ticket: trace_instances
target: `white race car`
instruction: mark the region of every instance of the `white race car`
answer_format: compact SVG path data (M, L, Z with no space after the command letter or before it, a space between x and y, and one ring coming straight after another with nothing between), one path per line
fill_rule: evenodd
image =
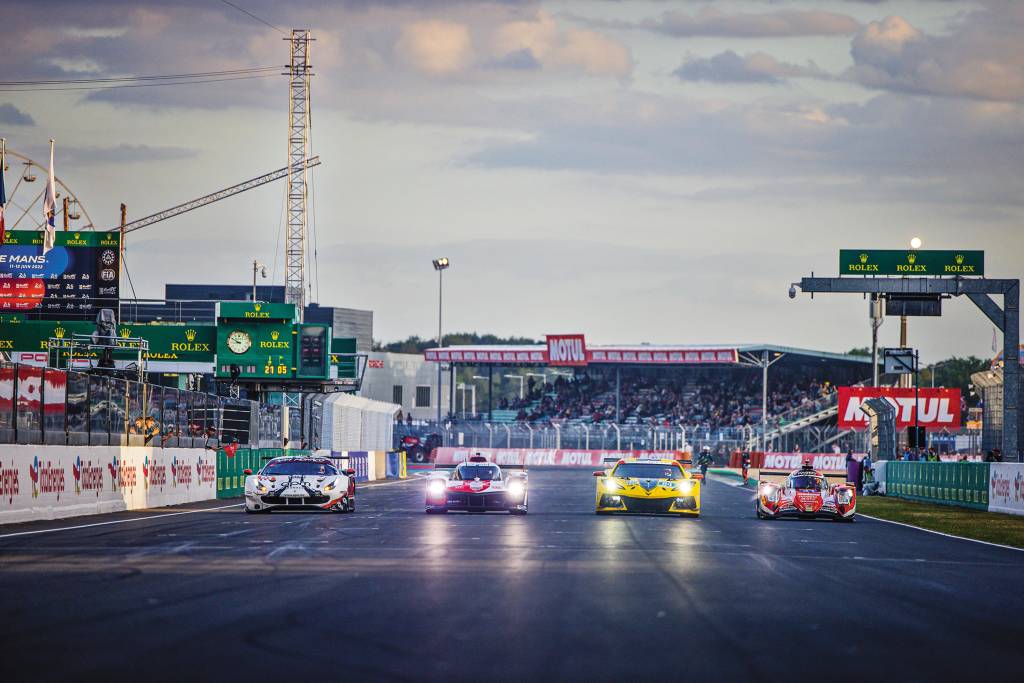
M528 476L521 466L515 468L508 466L500 467L480 456L475 456L451 469L438 467L426 480L425 510L428 514L445 513L449 511L483 512L490 511L507 512L514 515L526 515L528 510ZM503 471L513 468L512 472Z
M340 470L330 458L313 456L285 456L272 459L255 475L251 470L245 470L245 509L246 513L269 512L274 509L319 509L337 512L355 512L355 484L354 469Z

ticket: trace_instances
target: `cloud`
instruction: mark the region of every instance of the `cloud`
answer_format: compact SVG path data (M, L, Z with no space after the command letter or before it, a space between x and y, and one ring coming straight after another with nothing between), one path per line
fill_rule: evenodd
M901 16L891 16L863 27L852 41L851 51L855 65L846 72L846 78L871 88L903 92L1009 102L1024 102L1024 51L1021 47L1021 37L1024 33L1024 3L993 2L980 9L966 14L952 25L949 34L928 36Z
M488 68L519 70L532 70L539 69L543 66L530 49L524 48L525 49L516 50L496 59L490 60L487 64Z
M34 126L35 122L33 118L13 105L8 103L0 104L0 124L4 124L16 126Z
M443 74L461 70L469 64L472 51L472 43L468 26L456 22L437 20L427 20L410 23L402 27L401 34L395 46L396 54L408 64L421 71L432 74Z
M679 10L664 12L659 19L644 20L639 26L661 33L678 37L711 36L754 38L829 35L851 35L860 28L860 23L850 16L833 12L813 10L784 10L760 13L725 13L708 5L694 14Z
M170 146L159 146L123 144L112 146L83 146L75 147L61 146L60 151L60 156L68 161L80 164L102 164L147 163L157 161L165 161L187 159L198 156L198 151L189 148Z
M490 42L499 59L527 50L545 69L552 70L560 69L579 70L591 75L622 78L629 75L633 67L632 55L627 47L602 33L587 29L561 29L550 13L539 9L533 16L502 23L494 32Z
M810 77L821 78L828 76L811 61L806 65L799 65L780 61L766 53L758 52L741 56L731 49L708 58L690 57L672 73L682 81L705 81L721 83L759 83L778 84L790 77Z

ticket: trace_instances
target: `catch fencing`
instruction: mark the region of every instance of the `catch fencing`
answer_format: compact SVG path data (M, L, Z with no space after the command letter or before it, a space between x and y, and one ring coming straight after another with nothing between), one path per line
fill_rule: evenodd
M259 438L259 410L256 402L182 390L109 376L11 363L0 363L0 443L81 446L145 446L161 448L215 448L224 443L255 444Z

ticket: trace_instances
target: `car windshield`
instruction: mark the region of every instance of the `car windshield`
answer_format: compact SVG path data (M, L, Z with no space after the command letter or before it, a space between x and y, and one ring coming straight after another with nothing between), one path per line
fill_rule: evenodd
M795 489L809 489L818 490L824 488L822 478L812 475L796 475L791 478L791 487Z
M328 463L319 461L301 460L281 460L269 462L261 473L263 476L286 475L331 476L338 474L336 468Z
M471 480L479 478L481 480L501 480L500 469L493 465L482 464L478 465L463 465L455 473L454 479L459 480Z
M658 463L621 463L612 471L612 476L624 478L679 479L684 477L682 471L677 465Z

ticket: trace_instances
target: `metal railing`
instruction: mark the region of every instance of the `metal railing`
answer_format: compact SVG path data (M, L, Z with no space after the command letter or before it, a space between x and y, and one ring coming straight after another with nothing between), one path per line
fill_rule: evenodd
M258 403L133 381L114 376L0 362L0 443L78 445L180 447L217 447L224 444L258 445L262 423Z

